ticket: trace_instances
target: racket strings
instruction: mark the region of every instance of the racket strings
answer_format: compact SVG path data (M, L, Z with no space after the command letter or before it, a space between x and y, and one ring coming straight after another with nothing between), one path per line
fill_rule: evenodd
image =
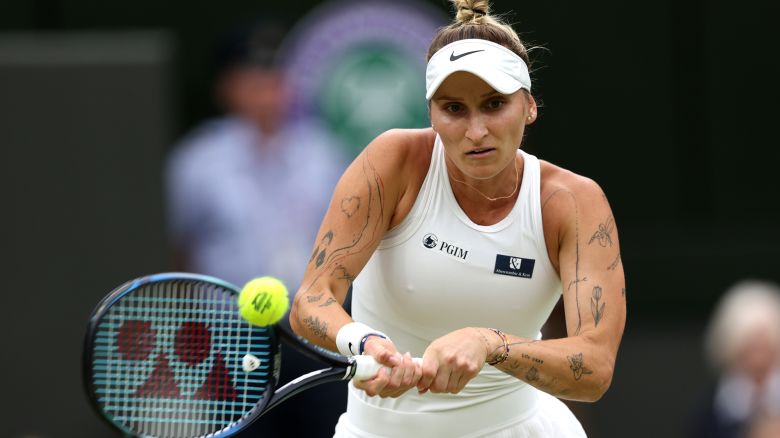
M138 434L163 437L192 437L208 435L230 427L246 417L274 382L270 364L272 350L267 329L253 328L238 316L235 294L230 291L208 283L183 280L151 283L138 288L114 303L100 320L93 350L93 382L99 403L106 414L130 431ZM262 359L262 365L250 374L242 369L243 356L250 353Z

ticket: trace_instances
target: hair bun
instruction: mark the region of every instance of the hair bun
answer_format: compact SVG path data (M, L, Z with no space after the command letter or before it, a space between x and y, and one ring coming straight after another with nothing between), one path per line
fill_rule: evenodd
M455 21L459 23L466 23L475 21L489 15L489 2L486 0L451 0L457 11Z

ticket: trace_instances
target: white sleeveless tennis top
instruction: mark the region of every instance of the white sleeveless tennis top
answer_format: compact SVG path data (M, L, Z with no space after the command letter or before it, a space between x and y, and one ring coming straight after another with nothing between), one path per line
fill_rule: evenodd
M521 337L536 338L561 294L561 282L549 259L544 239L540 200L540 166L537 158L520 150L524 165L522 182L516 204L506 217L494 225L484 226L473 223L458 204L453 194L448 177L441 140L437 135L429 169L413 207L401 224L389 231L353 284L352 315L354 319L386 333L402 353L408 351L420 358L430 342L447 333L467 326L492 327ZM481 372L458 394L418 394L414 388L399 398L370 397L351 386L346 418L353 426L390 427L401 436L469 436L469 430L478 433L522 419L534 409L536 397L535 388L486 364ZM468 425L464 424L463 413L468 413ZM399 424L407 425L398 431Z

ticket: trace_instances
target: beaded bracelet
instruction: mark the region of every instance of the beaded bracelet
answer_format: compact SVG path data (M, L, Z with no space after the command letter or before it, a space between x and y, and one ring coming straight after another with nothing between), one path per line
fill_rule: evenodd
M493 328L488 328L497 334L502 340L504 348L504 352L496 358L489 362L488 361L488 365L494 366L499 364L507 360L509 356L509 350L510 350L508 341L506 335L500 330Z

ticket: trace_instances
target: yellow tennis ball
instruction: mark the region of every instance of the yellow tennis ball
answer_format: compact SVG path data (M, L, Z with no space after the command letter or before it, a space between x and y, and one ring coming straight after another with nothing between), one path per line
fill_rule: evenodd
M257 326L265 326L273 324L279 321L289 308L289 302L288 291L282 281L273 277L266 276L251 280L246 284L240 293L238 299L239 312L244 319Z

